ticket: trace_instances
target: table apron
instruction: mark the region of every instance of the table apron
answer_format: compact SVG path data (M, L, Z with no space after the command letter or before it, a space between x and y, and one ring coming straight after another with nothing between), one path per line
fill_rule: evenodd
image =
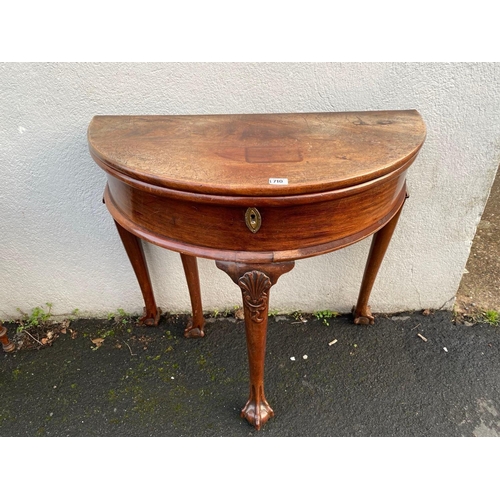
M387 223L403 204L406 193L405 170L396 175L371 185L371 189L355 191L352 195L308 204L277 206L248 207L237 205L199 203L162 196L136 188L109 174L105 197L107 208L118 223L141 238L168 249L196 256L221 260L238 260L244 262L270 262L299 259L332 251L354 243L375 232ZM261 226L257 232L252 232L246 224L245 215L248 208L255 208L261 216Z

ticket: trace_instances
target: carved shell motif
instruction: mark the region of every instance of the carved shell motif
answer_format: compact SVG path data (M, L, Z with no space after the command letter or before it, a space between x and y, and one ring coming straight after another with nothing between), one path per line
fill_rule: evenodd
M268 303L268 291L272 285L268 276L261 272L255 270L246 273L238 280L238 284L242 290L243 300L245 308L250 312L250 316L253 321L260 324L264 319L262 313L267 311Z

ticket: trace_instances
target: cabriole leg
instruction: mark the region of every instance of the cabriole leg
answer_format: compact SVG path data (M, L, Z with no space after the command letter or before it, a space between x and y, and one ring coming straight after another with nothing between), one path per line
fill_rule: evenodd
M205 336L203 329L205 322L203 315L201 296L199 277L197 262L196 257L181 254L182 262L187 282L192 309L192 317L189 321L184 333L184 336L188 338L199 338Z
M139 322L148 326L157 326L162 312L156 305L153 290L147 265L143 249L141 240L133 234L128 231L115 221L117 229L139 283L145 303L144 314L140 319Z
M373 235L371 246L359 294L357 304L354 310L354 323L363 325L374 324L374 318L368 303L371 292L378 272L398 221L402 208L402 206L391 220L383 227L379 231Z
M228 274L235 283L241 288L244 310L250 381L250 395L248 401L242 410L241 415L245 419L258 430L275 414L264 396L264 368L269 302L269 294L271 286L275 284L280 276L293 268L294 262L266 264L261 264L254 266L230 262L217 261L216 265Z

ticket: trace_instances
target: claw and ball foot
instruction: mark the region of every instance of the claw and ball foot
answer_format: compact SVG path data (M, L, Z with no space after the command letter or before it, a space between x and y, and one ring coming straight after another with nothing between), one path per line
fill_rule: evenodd
M373 325L374 323L374 317L371 312L371 310L369 306L365 306L359 311L357 311L353 310L354 318L354 322L355 324L364 325Z
M245 419L258 430L268 421L268 419L274 416L274 412L265 398L263 390L263 385L257 388L252 385L249 399L241 412L240 416Z
M147 326L157 326L159 322L161 315L162 312L160 308L156 308L156 312L155 310L148 312L147 308L145 306L143 310L143 315L139 320L139 324Z
M3 351L7 353L14 351L16 348L15 344L13 342L9 341L7 334L7 329L0 324L0 342L2 345Z
M205 334L203 330L203 324L201 325L194 325L192 317L188 322L184 331L184 337L189 338L201 338L205 336Z

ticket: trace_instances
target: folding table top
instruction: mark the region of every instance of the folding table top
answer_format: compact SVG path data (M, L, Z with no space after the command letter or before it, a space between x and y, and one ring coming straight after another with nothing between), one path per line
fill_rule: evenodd
M426 138L425 124L416 110L384 111L274 114L135 116L94 116L88 128L89 149L96 162L132 178L151 184L189 192L219 195L280 196L314 193L349 187L381 177L410 162L418 152Z

